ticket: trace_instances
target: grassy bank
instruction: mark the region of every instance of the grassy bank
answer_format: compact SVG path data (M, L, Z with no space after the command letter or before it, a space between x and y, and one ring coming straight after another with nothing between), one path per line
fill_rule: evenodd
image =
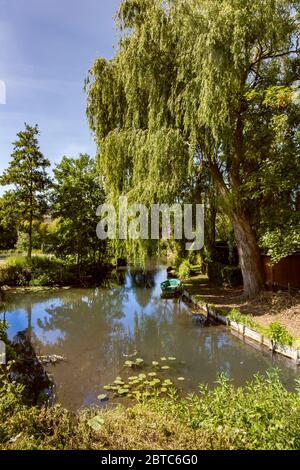
M103 276L109 268L91 263L80 267L76 264L70 261L58 259L54 257L40 256L34 256L30 259L23 257L10 257L2 261L0 265L0 286L31 288L61 286L80 285L91 282L98 279L102 279Z
M121 406L109 409L88 409L75 414L69 412L58 406L46 408L29 407L24 405L22 399L22 388L3 379L0 391L0 449L116 449L122 450L141 449L300 449L300 391L292 393L285 390L275 372L271 372L266 378L257 377L248 385L242 388L234 388L227 379L221 377L215 389L210 391L201 386L198 394L181 399L174 391L168 398L154 398L134 403L129 409Z

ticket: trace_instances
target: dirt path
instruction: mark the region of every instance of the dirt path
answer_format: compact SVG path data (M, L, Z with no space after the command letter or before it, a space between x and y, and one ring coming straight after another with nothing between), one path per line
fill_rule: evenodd
M239 309L242 313L249 314L255 317L255 321L264 326L268 326L272 322L279 322L286 327L291 334L296 338L300 339L300 292L292 294L285 292L274 293L272 292L265 292L255 299L250 301L244 299L242 289L236 289L220 287L215 287L209 284L207 277L203 276L197 276L189 280L184 283L185 287L190 291L192 295L200 295L205 302L215 305L218 308L230 311L234 308Z

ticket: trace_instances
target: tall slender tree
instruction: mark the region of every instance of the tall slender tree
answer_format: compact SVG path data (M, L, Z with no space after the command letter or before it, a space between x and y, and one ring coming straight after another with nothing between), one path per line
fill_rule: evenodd
M31 258L32 254L32 243L33 221L42 217L47 210L47 192L52 182L47 174L47 168L51 166L49 160L44 157L40 150L38 139L39 131L37 125L33 126L25 124L25 129L17 134L17 139L14 144L14 150L11 156L11 160L8 168L0 179L1 185L14 185L14 189L10 194L14 201L15 215L18 222L19 229L28 234L28 257Z

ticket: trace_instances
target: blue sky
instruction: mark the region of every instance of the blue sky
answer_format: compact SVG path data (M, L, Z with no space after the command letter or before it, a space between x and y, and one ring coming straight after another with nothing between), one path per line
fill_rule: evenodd
M116 42L116 34L113 17L121 0L0 0L0 80L5 81L7 92L6 105L0 105L0 173L7 167L16 133L24 127L24 122L38 124L41 132L40 141L41 149L45 156L50 159L53 165L59 161L63 155L76 156L83 151L95 155L95 146L86 121L85 110L85 95L83 89L83 81L95 58L100 56L108 58L114 54L113 46Z

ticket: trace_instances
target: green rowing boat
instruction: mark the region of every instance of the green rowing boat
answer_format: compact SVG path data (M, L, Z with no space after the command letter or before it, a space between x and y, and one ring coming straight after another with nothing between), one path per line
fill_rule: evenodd
M182 286L181 281L177 279L169 279L161 283L161 289L163 294L176 294L181 292Z

